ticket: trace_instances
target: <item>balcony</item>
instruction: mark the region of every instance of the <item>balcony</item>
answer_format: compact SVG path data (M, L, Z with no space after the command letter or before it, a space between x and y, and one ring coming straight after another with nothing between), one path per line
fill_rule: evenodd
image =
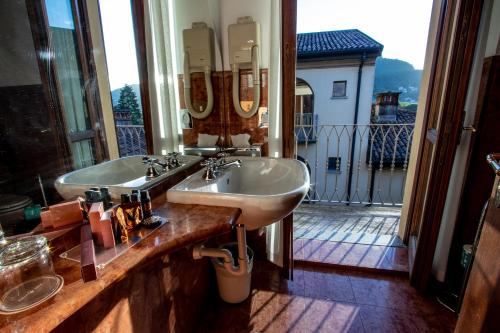
M407 267L401 264L400 255L404 255L402 242L398 236L399 222L414 129L414 123L366 124L341 124L323 125L313 121L309 123L297 117L295 128L295 150L296 158L305 162L311 175L311 188L305 199L294 215L294 247L297 251L296 260L311 261L334 264L345 264L373 268L407 271Z
M119 149L120 157L130 156L135 155L146 155L147 153L146 142L145 137L145 133L143 125L116 125L116 129Z
M310 172L311 180L311 190L306 198L306 202L316 202L338 204L352 204L390 206L401 206L402 202L406 175L414 129L414 123L396 124L381 124L375 123L363 125L356 124L338 125L320 125L313 122L309 124L296 124L295 129L295 147L296 157L306 163Z
M295 124L298 124L295 128L295 137L298 143L313 143L317 141L315 135L317 131L318 118L318 114L308 113L295 113Z

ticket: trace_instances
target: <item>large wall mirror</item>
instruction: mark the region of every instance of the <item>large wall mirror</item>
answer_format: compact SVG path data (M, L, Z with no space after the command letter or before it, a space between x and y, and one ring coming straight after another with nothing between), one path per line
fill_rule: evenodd
M65 173L116 158L151 153L161 154L190 147L257 147L267 156L269 116L268 108L272 7L280 8L265 0L170 0L166 1L128 0L0 0L0 220L5 229L9 229L5 214L11 214L12 207L21 208L33 204L54 204L61 200L54 187L55 178ZM247 38L247 42L259 40L259 48L248 48L259 57L258 69L252 65L252 53L246 65L238 66L236 75L230 59L236 52L230 50L228 29L240 21L244 23L258 22L259 37ZM244 117L237 113L233 101L235 90ZM186 55L185 40L192 54ZM200 50L205 46L209 49L205 56ZM167 63L161 75L157 69ZM174 138L167 145L166 137ZM232 82L239 81L235 89Z

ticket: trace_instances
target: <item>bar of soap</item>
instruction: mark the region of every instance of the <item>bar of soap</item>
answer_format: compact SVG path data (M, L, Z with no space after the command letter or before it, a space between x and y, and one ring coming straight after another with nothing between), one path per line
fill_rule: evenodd
M74 201L66 202L50 206L49 209L53 227L56 228L72 224L79 223L83 222L83 215L79 200Z
M92 234L98 245L103 245L103 241L101 233L100 222L102 215L104 212L104 207L102 202L98 202L92 204L90 209L88 213L88 216L92 233Z
M104 248L112 248L115 246L115 242L113 230L113 226L112 222L111 213L108 211L103 213L101 217L100 224L100 232L102 239Z
M46 211L42 211L40 215L41 221L43 228L53 228L52 216L50 210L44 210Z
M95 250L92 238L91 228L88 224L84 224L80 230L80 244L81 258L80 262L81 266L81 275L84 282L92 281L97 279L96 261L95 254Z

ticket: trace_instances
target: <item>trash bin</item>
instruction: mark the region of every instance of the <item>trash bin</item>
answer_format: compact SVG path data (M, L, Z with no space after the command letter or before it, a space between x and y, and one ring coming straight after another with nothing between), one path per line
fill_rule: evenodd
M252 249L247 246L247 255L249 259L248 267L248 271L241 275L235 275L227 271L223 264L225 262L220 258L212 258L212 262L215 268L220 297L225 301L229 303L239 303L244 301L250 294L251 276L253 265L253 259L254 255ZM236 267L239 267L238 258L238 244L235 242L224 244L218 248L222 249L226 249L230 251L234 259Z

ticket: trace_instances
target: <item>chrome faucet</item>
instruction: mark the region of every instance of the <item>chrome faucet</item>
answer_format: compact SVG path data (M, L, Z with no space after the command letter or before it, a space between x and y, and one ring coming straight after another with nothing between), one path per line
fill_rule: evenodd
M200 165L204 167L206 167L205 171L203 174L203 179L207 181L213 180L216 178L217 168L216 170L217 159L213 158L208 158L207 160L203 161Z
M203 179L208 181L213 180L221 173L222 169L226 169L233 166L237 167L241 167L242 161L238 159L233 161L227 162L225 158L227 154L222 153L217 155L220 159L213 158L209 158L200 164L201 166L206 167L205 171L203 174Z
M147 164L148 166L146 172L146 177L149 178L154 178L159 176L160 174L156 168L155 168L154 164L158 163L158 160L156 159L150 158L146 156L144 157L143 158L143 164Z
M223 168L225 169L233 166L239 167L237 168L241 167L242 161L238 159L230 162L225 162L219 161L221 162L216 165L216 169Z
M148 156L143 156L143 163L149 165L148 167L146 176L151 178L159 176L160 172L154 167L156 165L160 167L162 172L164 173L170 170L174 169L183 165L178 159L179 153L173 152L163 156L163 160L161 163L157 158L153 158Z

